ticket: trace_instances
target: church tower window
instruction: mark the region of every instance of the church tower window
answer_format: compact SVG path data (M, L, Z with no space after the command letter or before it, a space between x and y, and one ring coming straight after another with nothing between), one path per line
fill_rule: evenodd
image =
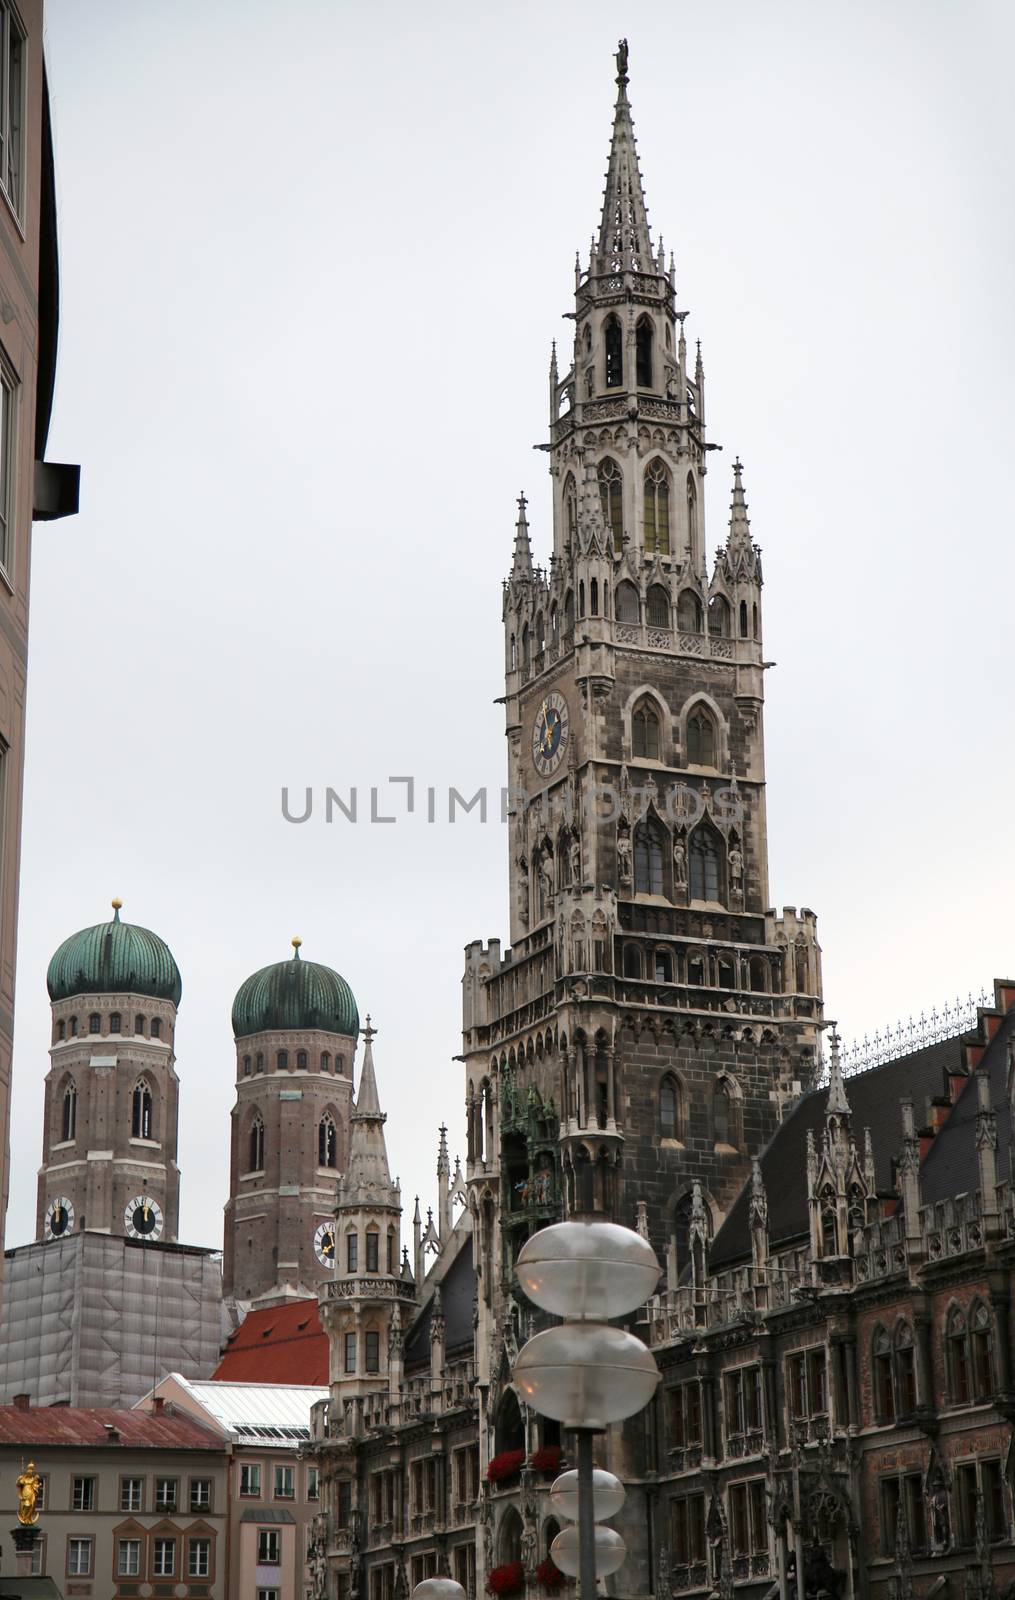
M690 547L693 553L697 540L697 497L694 483L693 475L689 474L687 480L686 494L688 539Z
M250 1128L249 1141L249 1158L248 1171L253 1172L262 1171L264 1167L264 1152L265 1148L264 1127L260 1117L256 1117Z
M644 480L643 527L645 554L669 555L670 551L669 516L669 476L662 461L656 457L647 467Z
M574 544L577 531L577 493L575 480L573 475L569 473L565 479L563 495L565 518L566 542Z
M375 1227L367 1229L366 1236L366 1272L376 1274L379 1270L379 1232Z
M96 1013L92 1013L89 1017L89 1034L99 1034L101 1025L101 1020L100 1015Z
M347 1271L350 1275L358 1271L358 1236L354 1231L347 1234L346 1245L347 1245L346 1256Z
M615 593L616 620L620 623L637 625L640 621L640 605L638 591L634 584L625 579L618 584Z
M109 1032L112 1034L119 1034L121 1031L121 1015L118 1011L110 1014L109 1025Z
M730 608L724 597L716 594L709 603L709 634L714 637L730 638Z
M659 718L651 702L647 699L640 702L636 708L632 717L632 753L634 757L655 760L660 760L660 735Z
M660 585L656 584L649 588L647 597L646 614L649 626L657 628L670 628L670 605L668 592Z
M659 1096L660 1132L662 1138L678 1139L681 1135L681 1126L682 1096L680 1084L674 1074L666 1074L662 1079Z
M620 387L623 383L623 338L620 320L614 315L609 315L604 325L605 370L605 384L607 388Z
M636 329L636 379L638 387L651 387L653 380L653 332L651 319L646 314L639 319Z
M150 1037L154 1039L161 1039L162 1031L162 1020L156 1017L151 1019L150 1030Z
M692 590L685 589L679 594L677 610L678 631L690 633L700 633L702 621L701 604L697 597Z
M152 1140L153 1106L153 1098L146 1080L140 1079L135 1086L132 1097L132 1109L131 1130L132 1138Z
M687 721L687 760L689 764L714 767L716 752L715 725L710 715L702 709L697 709Z
M699 824L691 836L689 852L690 891L692 900L719 902L722 897L721 891L722 841L716 829L706 820Z
M634 863L635 893L664 894L663 879L663 862L664 856L660 825L650 816L636 827L634 842Z
M333 1169L337 1167L337 1131L334 1122L330 1116L326 1115L319 1124L318 1136L318 1162L319 1166Z
M75 1085L72 1081L65 1091L63 1099L61 1129L61 1141L66 1142L72 1141L75 1137L76 1131L76 1106L77 1094Z
M623 512L622 497L623 481L621 472L615 461L610 457L604 457L598 465L597 472L603 516L607 531L612 536L615 553L620 554L623 548Z
M143 1014L139 1014L135 1016L134 1031L135 1036L143 1037L145 1033L145 1020Z

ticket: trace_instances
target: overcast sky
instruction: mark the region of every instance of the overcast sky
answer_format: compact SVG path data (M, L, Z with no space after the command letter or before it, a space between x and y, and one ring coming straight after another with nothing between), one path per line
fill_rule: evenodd
M507 931L507 846L497 821L428 825L424 806L393 826L282 820L280 789L369 787L411 773L422 787L499 790L504 774L500 600L519 489L527 490L536 555L548 552L547 383L550 338L569 339L574 254L597 225L612 113L616 37L630 38L631 95L652 225L674 252L688 335L703 341L713 455L706 499L710 549L724 537L733 455L741 453L754 534L765 552L771 898L818 912L828 1013L852 1036L988 984L1015 968L1010 929L1012 491L1012 10L1008 5L920 3L465 5L49 0L47 45L54 113L62 268L62 344L49 457L82 463L81 515L35 529L9 1245L32 1238L49 1025L45 964L66 934L107 917L110 898L169 940L185 982L177 1039L181 1088L182 1239L220 1245L234 1073L230 1002L243 977L291 950L337 967L377 1025L376 1061L392 1160L407 1198L433 1199L437 1123L464 1155L459 1002L462 946Z

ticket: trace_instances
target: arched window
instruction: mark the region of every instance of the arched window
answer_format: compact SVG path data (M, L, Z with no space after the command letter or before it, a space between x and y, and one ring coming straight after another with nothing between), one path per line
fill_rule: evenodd
M368 1228L365 1236L366 1246L366 1272L376 1274L379 1270L379 1231L375 1226Z
M618 623L637 624L640 620L640 605L638 591L634 584L628 580L623 580L617 585L615 593L615 615Z
M638 824L635 830L634 843L634 870L635 892L662 895L664 891L664 847L661 827L651 816Z
M161 1039L162 1033L162 1023L160 1018L155 1017L151 1019L150 1030L150 1037L154 1039Z
M644 546L646 554L668 555L670 551L669 512L669 476L662 461L656 457L649 465L644 478L643 519Z
M573 632L575 619L574 606L574 598L573 591L569 590L565 595L564 608L564 619L565 631L569 633Z
M592 344L591 327L587 323L584 329L582 342L584 351L587 356L591 352Z
M61 1126L61 1141L66 1142L74 1140L76 1135L76 1106L77 1094L75 1085L72 1081L66 1088L63 1099Z
M252 1123L249 1134L249 1157L248 1170L252 1172L262 1171L264 1167L265 1141L263 1122L258 1115Z
M686 1194L677 1202L673 1216L673 1238L676 1273L679 1280L690 1263L690 1223L692 1204L691 1194Z
M894 1339L895 1372L898 1413L906 1418L917 1410L917 1399L914 1344L912 1329L908 1322L900 1321L896 1327Z
M338 1054L335 1058L334 1070L337 1075L344 1075L344 1056Z
M648 623L651 627L666 628L670 627L670 604L668 592L660 585L653 585L648 589L646 613Z
M543 651L545 647L545 639L544 620L542 611L538 611L536 615L534 623L534 628L535 648L537 652Z
M242 1069L244 1076L250 1076L252 1072L252 1057L248 1054L243 1057Z
M347 1234L346 1243L346 1267L349 1274L357 1273L358 1269L358 1236L355 1231L351 1231Z
M570 472L564 481L563 498L565 537L566 541L573 544L577 533L577 494L575 478Z
M718 902L722 900L723 880L722 864L723 842L717 830L705 819L697 826L691 835L689 847L689 866L690 896L692 900Z
M599 587L597 578L593 577L590 582L590 612L591 616L598 616L599 612Z
M879 1324L875 1329L872 1341L872 1358L875 1418L879 1423L894 1422L896 1414L891 1341L884 1327Z
M651 701L644 699L636 706L632 716L632 755L636 758L660 760L660 729L659 718Z
M585 584L583 579L579 583L578 595L579 609L579 617L583 619L586 613L585 596Z
M518 662L517 659L517 642L514 633L510 634L509 651L509 670L513 671L517 669Z
M653 380L653 364L652 360L653 332L651 319L646 315L642 315L636 326L636 382L639 387L651 387Z
M145 1018L141 1013L135 1016L134 1031L135 1036L139 1036L143 1037L145 1033Z
M754 640L757 641L759 637L758 612L758 608L756 602L752 606L752 635Z
M501 1526L499 1539L500 1547L499 1559L502 1566L522 1561L522 1552L523 1525L519 1512L513 1507L509 1507L504 1516Z
M714 1140L717 1145L736 1146L737 1138L733 1099L729 1086L725 1079L720 1078L715 1082L712 1105Z
M623 549L623 515L622 492L623 484L622 475L618 466L610 457L605 457L598 465L597 472L603 516L607 531L612 536L615 553L620 554Z
M969 1325L972 1389L973 1397L977 1400L989 1399L994 1393L992 1318L988 1308L981 1302L974 1302L970 1310Z
M397 1242L394 1228L389 1228L387 1235L387 1273L391 1276L396 1275L398 1266L397 1253Z
M692 473L688 475L686 489L686 499L688 538L690 548L693 554L696 545L698 528L697 519L697 497Z
M109 1025L109 1032L112 1034L119 1034L121 1031L121 1015L118 1011L110 1014Z
M714 767L716 763L716 748L715 725L709 713L699 706L692 713L687 722L687 760L689 764Z
M61 1019L57 1024L57 1040L62 1041L65 1039L66 1029L65 1021Z
M730 636L730 608L725 598L720 595L715 595L710 602L708 610L708 631L711 636L727 638Z
M670 953L665 949L656 949L654 956L654 976L656 983L672 983L672 963Z
M89 1034L99 1034L101 1023L100 1015L96 1013L92 1013L89 1017Z
M296 1063L297 1070L306 1071L308 1064L308 1058L306 1050L300 1050L297 1052Z
M677 623L679 631L690 633L700 633L702 618L701 604L696 594L691 589L684 589L678 597L677 612Z
M666 1074L662 1079L659 1094L660 1133L663 1138L676 1139L680 1137L681 1117L681 1091L679 1082L673 1074Z
M640 948L632 943L624 946L624 975L629 978L640 979L642 975L642 962Z
M623 338L620 320L614 315L609 315L604 325L605 383L606 388L619 387L623 384Z
M153 1102L151 1091L145 1079L139 1079L134 1088L132 1098L132 1112L131 1123L132 1137L151 1140L153 1136L152 1130Z
M78 1018L74 1016L69 1017L69 1033L72 1038L78 1035Z
M523 669L529 669L531 658L530 636L528 624L523 624L522 635L522 665Z
M970 1375L968 1341L966 1317L957 1305L950 1312L947 1323L947 1362L951 1402L958 1404L968 1403L970 1396Z
M258 1052L256 1056L255 1061L255 1071L259 1074L264 1072L264 1058L263 1053Z
M550 618L550 631L551 643L555 644L559 642L559 610L556 602L551 603Z
M288 1070L289 1060L288 1051L283 1049L277 1052L276 1063L276 1067L278 1071Z
M321 1053L320 1062L320 1070L326 1073L331 1070L331 1058L329 1052L325 1051Z
M335 1124L330 1115L325 1115L319 1123L318 1138L318 1166L326 1168L337 1169L337 1132Z

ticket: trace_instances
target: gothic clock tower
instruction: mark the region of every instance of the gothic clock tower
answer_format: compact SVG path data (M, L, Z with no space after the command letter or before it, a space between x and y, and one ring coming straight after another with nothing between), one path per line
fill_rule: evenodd
M617 97L601 221L586 265L575 268L572 350L562 373L551 357L548 457L552 499L552 552L546 567L534 564L524 496L519 502L511 568L504 587L506 733L514 813L509 826L511 947L476 942L467 948L464 981L464 1049L469 1127L469 1179L480 1283L479 1359L489 1380L496 1333L511 1315L510 1265L527 1235L559 1216L596 1209L646 1231L674 1281L684 1269L694 1240L716 1228L785 1106L814 1075L822 1013L820 958L814 913L770 906L765 800L762 566L750 528L741 463L733 463L729 525L711 562L707 556L705 482L715 445L707 438L705 376L699 341L690 361L673 261L651 237L628 100L627 47L617 55Z

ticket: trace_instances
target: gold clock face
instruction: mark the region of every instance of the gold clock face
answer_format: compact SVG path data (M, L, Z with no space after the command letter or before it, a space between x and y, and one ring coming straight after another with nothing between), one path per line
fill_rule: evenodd
M323 1266L333 1270L335 1266L335 1231L334 1224L330 1222L324 1222L317 1227L314 1237L314 1246L317 1257Z
M548 778L558 769L566 754L570 737L570 722L568 706L564 696L556 691L552 691L544 697L537 710L532 730L532 758L536 771L541 777Z
M131 1237L138 1239L158 1239L163 1229L163 1214L157 1202L148 1195L141 1194L129 1202L125 1209L124 1218L125 1232Z
M64 1234L73 1230L74 1220L74 1211L73 1206L69 1199L61 1197L53 1200L46 1213L46 1232L51 1237L60 1237Z

